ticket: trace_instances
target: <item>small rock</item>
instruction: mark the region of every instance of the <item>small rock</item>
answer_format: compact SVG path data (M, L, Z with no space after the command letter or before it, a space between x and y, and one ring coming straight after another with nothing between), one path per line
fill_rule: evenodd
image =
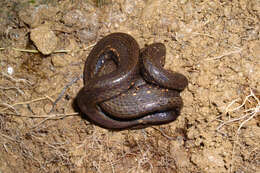
M96 31L92 31L87 29L84 29L79 31L78 30L77 35L81 41L85 43L95 40L97 36L97 32Z
M65 24L66 25L71 27L74 26L81 28L87 25L87 20L85 15L79 10L73 10L67 13L63 16L63 20Z
M56 67L63 67L67 65L68 63L69 62L65 59L64 58L63 56L59 55L56 55L52 56L52 64Z
M30 28L34 28L41 25L42 22L50 21L54 21L58 12L58 8L49 6L50 5L40 5L36 7L31 7L27 9L21 9L18 13L20 20L27 24Z
M54 33L54 32L49 29L49 28L45 26L41 26L31 30L31 31L30 35L31 39L34 43L37 48L42 54L47 55L51 54L56 48L58 40L58 39Z
M64 15L62 19L65 25L70 27L77 31L77 37L82 41L85 43L96 39L97 35L99 24L98 14L94 11L91 10L87 12L85 12L78 10L72 10Z

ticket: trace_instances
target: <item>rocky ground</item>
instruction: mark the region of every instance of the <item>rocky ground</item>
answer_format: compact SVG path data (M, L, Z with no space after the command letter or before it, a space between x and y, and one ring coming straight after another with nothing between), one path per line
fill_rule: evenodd
M259 114L260 104L260 27L259 22L260 0L209 1L169 0L115 0L94 2L85 0L73 1L68 0L56 1L1 0L0 5L0 149L0 173L29 172L144 172L169 172L188 173L192 172L211 173L229 172L234 173L254 173L260 171L260 118ZM140 47L155 42L163 42L167 48L166 69L177 71L187 76L189 83L187 89L182 92L184 107L181 114L176 121L166 125L151 127L141 130L127 130L119 132L112 132L96 126L83 119L73 107L74 100L83 83L81 77L86 57L95 43L107 34L120 31L132 35L138 42Z

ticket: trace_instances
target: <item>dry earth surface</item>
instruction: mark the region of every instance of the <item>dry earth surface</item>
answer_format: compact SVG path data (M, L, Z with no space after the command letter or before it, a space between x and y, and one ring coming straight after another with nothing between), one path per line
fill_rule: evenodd
M92 1L82 0L77 1L67 0L60 1L40 0L1 0L0 5L0 144L0 173L31 172L79 172L113 172L132 173L136 172L217 173L227 172L234 173L251 173L260 172L260 118L259 114L260 104L260 23L260 0L213 0L115 0L99 2L99 6ZM83 85L81 76L87 55L95 43L107 34L120 31L132 35L138 42L140 47L155 42L163 42L167 48L166 68L183 73L189 80L189 85L182 93L184 107L181 114L176 121L166 125L151 127L140 130L129 130L114 132L100 128L83 119L73 105L77 93Z

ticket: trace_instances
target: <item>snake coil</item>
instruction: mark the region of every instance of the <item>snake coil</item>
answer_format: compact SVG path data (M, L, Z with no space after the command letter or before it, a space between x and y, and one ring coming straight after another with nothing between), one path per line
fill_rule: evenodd
M101 39L94 47L86 60L83 74L84 86L77 95L77 103L81 111L94 123L102 127L115 130L139 128L143 128L152 125L158 125L168 123L174 121L178 116L183 105L180 93L187 86L188 82L187 78L183 75L179 73L166 70L163 67L165 59L166 49L162 43L155 43L148 46L141 50L134 38L127 34L123 33L113 33Z

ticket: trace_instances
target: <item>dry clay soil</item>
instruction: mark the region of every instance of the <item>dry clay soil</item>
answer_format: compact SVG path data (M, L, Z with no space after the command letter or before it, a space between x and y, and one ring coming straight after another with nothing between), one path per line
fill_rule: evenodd
M31 172L113 172L132 173L136 172L219 173L225 172L244 173L260 172L260 120L259 116L260 80L260 33L260 0L224 0L220 1L202 0L122 0L100 1L98 5L93 1L82 0L76 1L56 1L1 0L0 5L0 142L0 173ZM104 36L114 32L124 32L133 36L141 47L154 42L161 42L166 45L167 51L165 68L183 73L189 80L189 85L181 94L184 104L181 114L176 121L169 124L138 130L129 130L114 132L96 126L83 119L73 105L77 92L83 87L82 74L85 61L94 44Z

